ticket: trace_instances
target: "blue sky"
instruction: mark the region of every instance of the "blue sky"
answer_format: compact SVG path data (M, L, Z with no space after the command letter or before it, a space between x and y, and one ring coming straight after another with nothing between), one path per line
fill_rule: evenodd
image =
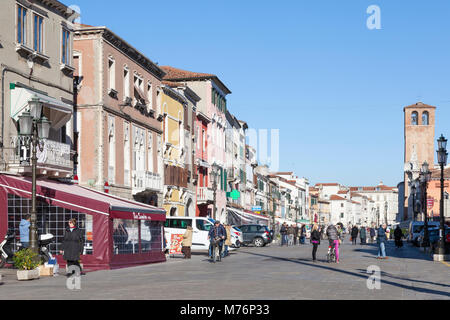
M403 179L403 107L420 101L437 107L436 139L441 133L450 137L450 0L421 1L403 0L359 0L337 1L333 0L225 1L170 1L134 0L125 1L89 0L73 0L72 4L64 0L66 5L78 5L81 10L83 24L105 25L160 65L168 65L192 71L217 74L233 93L227 98L230 111L256 129L280 129L280 171L295 171L297 175L309 178L312 184L320 182L339 182L345 185L375 185L382 181L388 185L395 185ZM381 10L381 30L369 30L365 24L369 16L366 11L370 5L378 5Z

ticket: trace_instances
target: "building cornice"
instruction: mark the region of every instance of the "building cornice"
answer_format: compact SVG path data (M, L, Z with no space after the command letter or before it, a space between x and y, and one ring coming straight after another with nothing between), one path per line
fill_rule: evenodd
M149 59L139 51L132 46L127 42L106 27L105 26L97 27L91 27L87 26L75 25L75 35L79 36L89 34L101 34L104 40L105 40L118 50L141 66L160 80L165 76L165 72Z

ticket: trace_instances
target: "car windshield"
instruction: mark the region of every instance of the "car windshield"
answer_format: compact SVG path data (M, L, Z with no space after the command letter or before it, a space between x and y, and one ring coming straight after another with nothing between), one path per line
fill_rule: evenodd
M237 227L232 226L234 227L232 227L235 231L240 232L242 231Z

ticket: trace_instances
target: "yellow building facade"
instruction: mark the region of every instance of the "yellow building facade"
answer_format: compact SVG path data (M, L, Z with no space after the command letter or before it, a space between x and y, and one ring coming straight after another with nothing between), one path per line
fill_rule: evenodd
M185 199L187 184L187 173L185 167L185 159L189 159L186 155L184 133L184 121L186 101L183 96L173 89L164 85L162 96L162 109L164 118L163 125L163 138L164 144L163 148L164 152L164 169L165 173L164 194L163 206L166 211L168 216L184 216L186 208Z

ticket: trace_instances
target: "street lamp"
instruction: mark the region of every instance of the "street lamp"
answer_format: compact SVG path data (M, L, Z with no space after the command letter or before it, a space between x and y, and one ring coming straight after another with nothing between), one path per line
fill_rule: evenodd
M28 104L30 108L30 112L26 112L19 116L19 135L25 146L32 149L31 164L32 162L32 204L31 213L30 236L30 249L37 254L39 253L38 246L37 228L36 199L36 186L37 164L37 148L39 147L40 151L43 151L43 140L48 139L51 123L42 113L43 105L35 95Z
M411 191L413 198L412 205L413 215L412 220L415 221L416 219L416 214L415 203L416 187L416 180L413 180L411 184Z
M438 141L438 148L437 152L438 156L438 162L440 166L441 170L441 175L440 179L441 185L440 213L440 237L438 253L440 255L445 255L445 229L444 224L445 226L444 213L444 168L447 163L448 154L446 149L447 143L447 138L446 140L442 134Z
M218 168L215 166L214 165L211 171L211 172L213 180L213 208L212 217L215 221L216 219L217 209L216 205L217 189L218 187L217 182Z
M379 227L380 223L380 209L381 208L377 207L377 229Z
M431 171L429 170L429 166L427 162L425 162L422 166L419 179L422 185L423 193L423 197L422 206L424 213L424 235L423 244L422 242L423 247L427 247L430 245L429 242L428 218L428 204L427 193L428 183L431 179Z

